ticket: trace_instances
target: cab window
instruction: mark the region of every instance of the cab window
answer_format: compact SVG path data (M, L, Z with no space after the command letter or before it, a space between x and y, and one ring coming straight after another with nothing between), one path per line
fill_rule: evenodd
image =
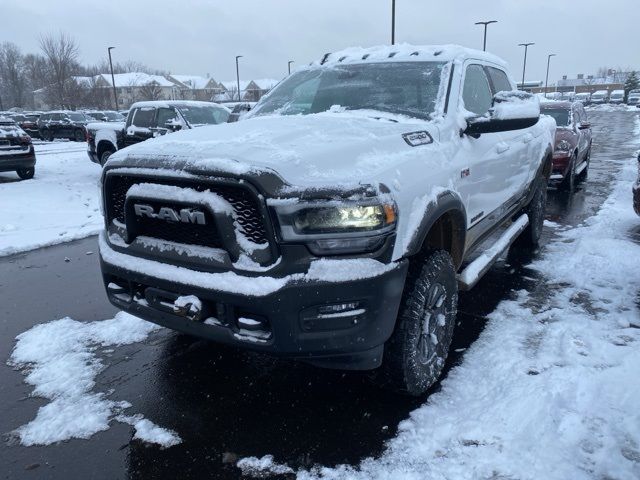
M155 112L154 108L140 108L135 110L132 120L131 125L138 127L144 128L148 128L152 126L152 124Z
M493 84L495 92L505 91L509 91L513 90L512 86L505 72L496 68L492 67L488 67L487 70Z
M474 64L468 66L466 70L463 91L463 100L465 109L477 115L484 115L488 111L492 104L493 97L487 77L482 66Z

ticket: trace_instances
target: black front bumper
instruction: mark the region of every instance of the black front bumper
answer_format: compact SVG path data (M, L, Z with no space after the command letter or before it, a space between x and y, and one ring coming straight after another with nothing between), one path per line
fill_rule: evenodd
M36 158L33 146L31 146L27 151L18 151L15 153L7 154L9 153L0 154L0 171L14 171L20 169L34 167L36 163Z
M253 296L201 288L129 269L125 266L107 263L101 254L101 266L105 287L116 284L124 288L126 294L115 294L112 288L107 288L109 299L114 305L136 316L172 329L225 344L302 360L322 367L355 370L369 370L381 365L384 344L392 334L398 313L408 266L408 261L398 262L395 267L377 276L355 280L335 282L312 280L295 280L267 295ZM193 295L198 297L207 313L197 321L186 318L149 301L149 292L164 292L165 297ZM239 317L257 319L268 326L269 338L257 338L245 335L238 325ZM319 306L356 303L358 307L344 314L329 315L318 313ZM252 277L240 277L242 282L252 282Z

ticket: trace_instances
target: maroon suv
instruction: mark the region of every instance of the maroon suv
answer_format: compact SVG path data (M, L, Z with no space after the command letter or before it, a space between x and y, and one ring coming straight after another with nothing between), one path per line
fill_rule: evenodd
M588 170L590 157L592 140L591 125L588 120L586 112L581 102L541 102L541 113L552 116L556 120L557 126L555 144L555 150L553 158L553 168L550 181L555 184L559 184L560 188L572 191L577 181L585 178Z

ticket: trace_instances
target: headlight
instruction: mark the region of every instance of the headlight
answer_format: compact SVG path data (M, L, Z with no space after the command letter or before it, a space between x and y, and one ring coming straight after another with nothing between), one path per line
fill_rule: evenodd
M556 150L561 151L569 151L571 148L571 146L569 142L565 140L560 140L562 141L557 142L556 146Z
M333 254L372 251L380 247L386 238L395 228L397 217L397 209L393 202L380 201L380 199L367 199L359 202L337 201L329 201L313 203L278 203L274 205L278 217L282 240L289 242L305 242L314 254Z

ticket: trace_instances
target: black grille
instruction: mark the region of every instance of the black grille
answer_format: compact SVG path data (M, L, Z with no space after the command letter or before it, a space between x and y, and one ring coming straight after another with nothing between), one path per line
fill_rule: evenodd
M107 176L105 191L108 221L116 220L121 223L125 224L125 202L127 192L132 185L142 183L148 183L166 185L188 188L198 191L210 191L220 196L230 203L234 210L240 230L251 241L258 244L268 243L268 239L258 200L248 188L231 185L223 185L188 179L172 179L149 177L116 175L112 174ZM156 225L146 225L150 229L140 234L181 243L204 245L193 240L202 238L200 233L197 237L192 236L201 230L193 230L202 226L196 225L188 226L184 223L172 225L168 222L160 222ZM156 235L151 235L148 231L153 231ZM173 232L176 236L171 236Z
M221 240L215 227L213 219L209 212L205 210L205 225L194 223L180 223L172 222L161 219L135 216L133 221L135 224L135 236L146 236L158 239L162 239L182 244L196 245L214 248L223 248ZM152 206L157 211L162 207L169 207L178 213L185 205L173 204L164 201L160 202L150 201L145 199L144 204Z

